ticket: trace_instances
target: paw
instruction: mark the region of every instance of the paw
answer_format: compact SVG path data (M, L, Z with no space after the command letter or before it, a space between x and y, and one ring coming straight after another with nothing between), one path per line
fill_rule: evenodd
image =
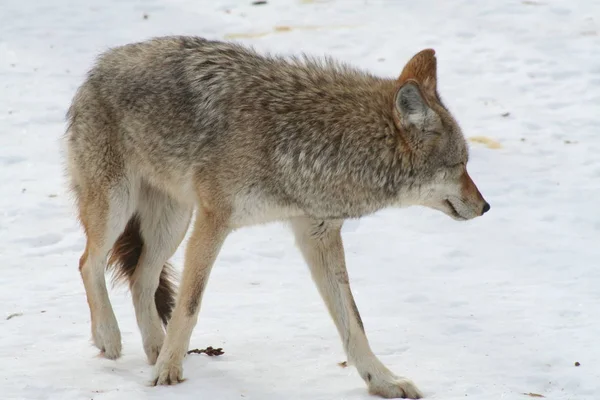
M423 395L412 381L406 378L393 376L382 376L378 378L369 374L365 377L369 387L369 392L374 395L377 395L384 398L396 398L419 399L423 397Z
M106 324L100 324L92 327L92 336L94 344L100 350L103 357L114 360L120 357L122 348L121 339L121 335L116 320L114 322Z
M159 359L155 367L153 380L152 381L152 386L163 385L173 385L178 383L183 382L183 370L181 362L177 362L169 361L163 362Z

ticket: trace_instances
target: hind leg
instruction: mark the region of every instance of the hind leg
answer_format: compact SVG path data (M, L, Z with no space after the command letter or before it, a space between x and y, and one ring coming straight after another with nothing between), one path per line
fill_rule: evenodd
M138 325L142 335L144 348L150 364L155 364L165 336L161 321L166 321L170 316L170 309L174 304L174 294L170 289L169 283L164 281L167 277L166 262L173 255L183 239L188 228L192 213L192 206L179 203L161 191L143 186L138 205L138 211L140 218L141 235L144 243L142 253L131 282L132 297ZM162 314L166 311L169 315L161 315L157 308L157 302L162 302ZM163 285L162 289L163 296L157 296L158 285Z
M115 359L121 355L121 338L119 328L110 302L106 285L105 274L108 253L123 230L132 212L132 200L128 188L122 187L109 190L106 194L91 190L87 193L82 193L79 197L80 218L85 230L87 238L86 249L80 260L80 271L84 285L91 316L92 334L93 342L101 351L106 358Z
M208 208L201 205L197 210L193 231L186 249L185 262L177 303L173 312L173 316L168 325L166 339L155 367L153 381L154 385L166 385L175 384L183 380L183 372L182 363L189 345L191 335L197 320L203 294L213 265L223 243L230 230L229 225L229 211L224 211L214 207Z

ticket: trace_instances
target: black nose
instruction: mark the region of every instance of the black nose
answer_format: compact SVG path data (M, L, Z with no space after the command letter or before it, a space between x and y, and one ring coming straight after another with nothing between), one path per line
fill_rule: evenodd
M487 213L490 209L491 207L489 203L485 202L484 206L483 207L482 214L483 214Z

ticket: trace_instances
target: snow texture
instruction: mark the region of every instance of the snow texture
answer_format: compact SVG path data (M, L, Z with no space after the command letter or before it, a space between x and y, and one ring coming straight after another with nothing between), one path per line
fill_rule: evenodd
M345 358L337 333L284 224L242 229L228 238L213 272L190 347L224 347L224 356L189 355L184 362L186 382L174 387L148 387L152 368L146 362L129 295L122 287L110 291L123 336L124 356L116 362L99 358L91 344L88 308L77 267L85 243L64 180L60 140L65 128L64 114L74 93L98 53L110 47L164 34L185 34L239 41L266 52L328 54L380 75L395 77L412 54L428 46L437 50L440 94L459 120L467 137L480 136L496 145L472 142L469 171L493 209L482 218L461 224L438 212L420 208L388 210L346 224L344 235L351 281L372 347L384 363L396 373L413 379L429 399L525 399L536 393L549 399L594 400L600 397L600 211L600 2L594 0L476 1L275 1L253 6L251 1L149 0L38 1L2 0L0 6L0 273L0 397L4 399L260 399L370 399L366 387L354 369L337 366ZM180 268L183 254L180 248L173 262Z

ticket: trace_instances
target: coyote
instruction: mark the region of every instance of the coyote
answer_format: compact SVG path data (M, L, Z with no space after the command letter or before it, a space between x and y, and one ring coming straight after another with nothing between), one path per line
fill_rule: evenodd
M423 395L410 380L395 375L382 364L370 348L351 290L345 262L341 231L344 219L361 217L386 207L426 206L443 212L457 220L470 220L491 209L467 173L468 149L460 127L438 96L435 51L429 48L418 53L407 63L398 79L381 78L327 58L265 56L240 45L191 37L165 37L115 48L102 55L77 92L68 113L67 146L68 174L87 241L79 266L90 310L93 342L108 359L117 359L121 352L120 331L108 297L105 276L107 264L129 285L144 349L150 364L154 364L153 385L171 385L182 381L182 365L212 266L227 235L237 228L274 221L288 221L299 248L340 335L349 363L354 365L372 393L387 398L419 398ZM195 210L177 301L168 261L184 238Z

